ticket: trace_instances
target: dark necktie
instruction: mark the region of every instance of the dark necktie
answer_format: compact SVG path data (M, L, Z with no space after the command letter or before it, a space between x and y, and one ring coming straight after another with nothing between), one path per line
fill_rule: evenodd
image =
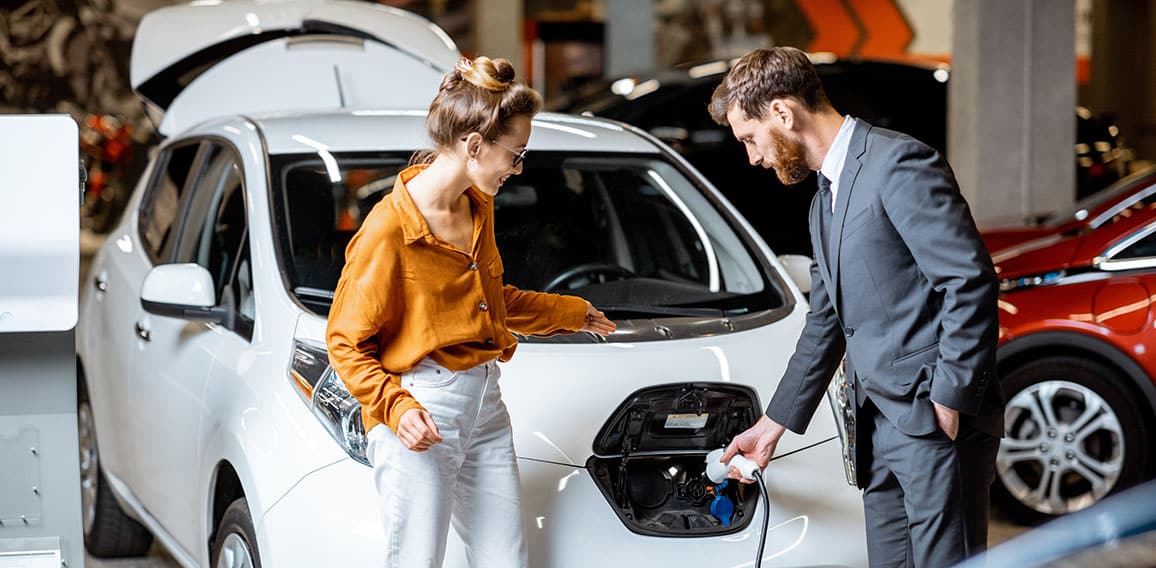
M829 237L831 230L832 221L831 192L830 188L831 182L821 173L817 173L821 211L820 209L820 241L823 248L824 255L829 265L830 261L830 256Z

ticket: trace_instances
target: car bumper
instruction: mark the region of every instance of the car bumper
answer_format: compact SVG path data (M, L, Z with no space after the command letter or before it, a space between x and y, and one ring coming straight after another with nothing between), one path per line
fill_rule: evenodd
M519 459L531 566L542 567L573 567L610 564L617 566L751 566L755 558L763 512L759 509L746 529L728 536L697 538L669 538L645 536L630 532L617 517L584 468ZM276 566L381 565L385 548L371 469L347 459L307 475L263 516L257 529L262 564ZM764 560L791 566L859 566L867 564L863 511L859 493L844 480L838 440L832 440L772 462L765 475L771 501L771 516ZM467 567L459 539L451 533L445 564L446 568Z

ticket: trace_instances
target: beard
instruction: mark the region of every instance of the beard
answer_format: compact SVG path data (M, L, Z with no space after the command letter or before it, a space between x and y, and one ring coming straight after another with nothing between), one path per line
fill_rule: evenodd
M807 178L811 171L807 164L805 157L805 148L802 143L790 140L786 136L772 129L770 135L775 157L773 168L779 180L785 185L795 185Z

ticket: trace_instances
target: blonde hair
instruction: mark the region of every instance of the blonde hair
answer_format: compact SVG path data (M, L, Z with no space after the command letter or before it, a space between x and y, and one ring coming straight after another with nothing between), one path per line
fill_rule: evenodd
M515 71L512 64L505 59L480 56L472 60L464 57L457 62L454 69L443 78L438 92L430 106L427 121L427 127L430 138L437 148L433 151L420 152L411 159L411 163L427 163L432 161L438 151L448 148L470 133L479 132L486 141L493 141L508 130L510 120L517 116L534 116L542 107L542 96L529 86L514 81Z

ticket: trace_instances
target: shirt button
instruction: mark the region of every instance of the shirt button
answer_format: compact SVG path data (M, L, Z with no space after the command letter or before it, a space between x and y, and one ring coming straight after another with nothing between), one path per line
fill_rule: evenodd
M845 329L845 334L848 338L849 337L853 336L855 332L854 328L849 327Z
M469 265L469 269L473 271L479 270L478 269L478 265L476 261L471 261Z
M483 312L487 311L488 310L488 306L487 302L483 301L481 301L478 305L478 309Z

